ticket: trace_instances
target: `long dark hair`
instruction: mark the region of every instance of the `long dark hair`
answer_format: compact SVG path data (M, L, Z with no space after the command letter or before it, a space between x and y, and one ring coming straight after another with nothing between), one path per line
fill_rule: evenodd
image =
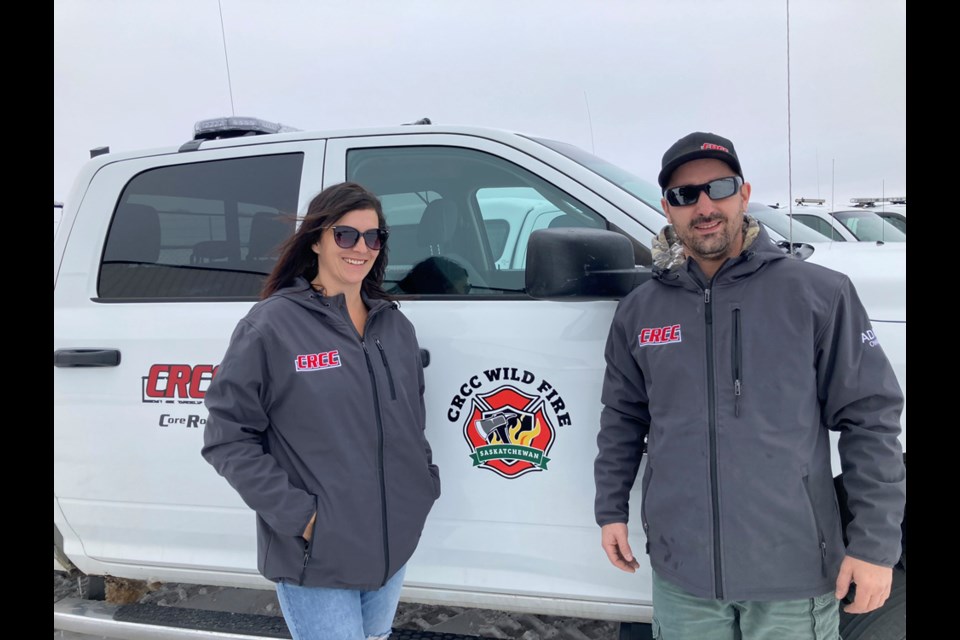
M380 229L388 229L379 198L358 183L344 182L329 186L316 195L311 201L302 222L296 232L281 245L278 261L264 283L259 298L264 299L279 289L292 285L298 276L302 276L309 282L316 277L318 270L317 254L312 250L312 246L319 241L323 230L333 225L349 212L360 209L371 209L376 212ZM362 282L361 289L368 297L376 299L393 299L384 290L382 286L387 264L388 245L383 245L370 271Z

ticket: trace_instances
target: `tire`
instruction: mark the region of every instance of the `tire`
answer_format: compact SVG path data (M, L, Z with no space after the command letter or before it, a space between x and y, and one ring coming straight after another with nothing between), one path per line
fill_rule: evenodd
M77 593L79 598L90 600L97 600L101 601L105 600L105 579L101 576L91 576L83 574L79 574L76 578L77 582Z
M840 613L840 633L842 640L906 640L906 572L898 567L894 568L891 594L884 606L877 610L866 614L849 614L844 612L842 602Z

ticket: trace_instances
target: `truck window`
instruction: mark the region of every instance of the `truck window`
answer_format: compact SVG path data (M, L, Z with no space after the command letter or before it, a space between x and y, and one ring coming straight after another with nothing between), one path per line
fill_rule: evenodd
M533 188L484 188L477 191L476 197L491 245L497 269L524 269L526 260L526 248L531 232L540 229L562 227L606 228L605 221L596 213L566 196L566 207L561 209Z
M301 153L240 158L162 167L139 173L125 186L113 215L100 266L98 292L101 299L256 299L265 276L275 264L277 247L294 232L303 157Z
M844 240L843 236L827 221L813 215L798 214L794 213L792 218L814 229L829 238L836 240Z
M608 227L606 220L581 202L526 169L482 151L451 147L421 147L356 148L347 152L347 179L361 183L381 197L390 233L385 288L395 295L498 296L524 294L524 273L527 241L534 230L555 226Z

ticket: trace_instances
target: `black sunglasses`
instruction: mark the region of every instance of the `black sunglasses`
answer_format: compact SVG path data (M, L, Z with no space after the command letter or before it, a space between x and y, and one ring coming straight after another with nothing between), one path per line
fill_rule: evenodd
M358 230L349 226L333 226L328 228L332 230L334 240L338 247L346 249L352 248L358 243L361 236L363 237L367 247L373 251L381 250L386 243L389 234L387 230L378 228L368 230L362 233Z
M671 206L687 206L695 204L698 200L700 192L705 192L711 200L717 200L727 198L737 193L744 182L739 176L733 176L713 180L707 183L695 185L684 185L667 189L663 192L667 201Z

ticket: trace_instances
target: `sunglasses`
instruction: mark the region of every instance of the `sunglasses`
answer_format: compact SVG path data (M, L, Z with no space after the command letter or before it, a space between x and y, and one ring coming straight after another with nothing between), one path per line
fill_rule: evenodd
M663 192L667 201L671 206L687 206L695 204L698 200L701 192L705 192L711 200L718 200L730 197L738 192L743 183L743 179L738 176L732 176L713 180L707 183L695 185L684 185L667 189Z
M387 230L377 228L368 230L362 233L358 230L352 227L346 226L333 226L328 228L332 230L334 240L338 247L345 249L353 248L358 243L361 236L362 236L368 248L375 251L381 250L386 243L389 234Z

